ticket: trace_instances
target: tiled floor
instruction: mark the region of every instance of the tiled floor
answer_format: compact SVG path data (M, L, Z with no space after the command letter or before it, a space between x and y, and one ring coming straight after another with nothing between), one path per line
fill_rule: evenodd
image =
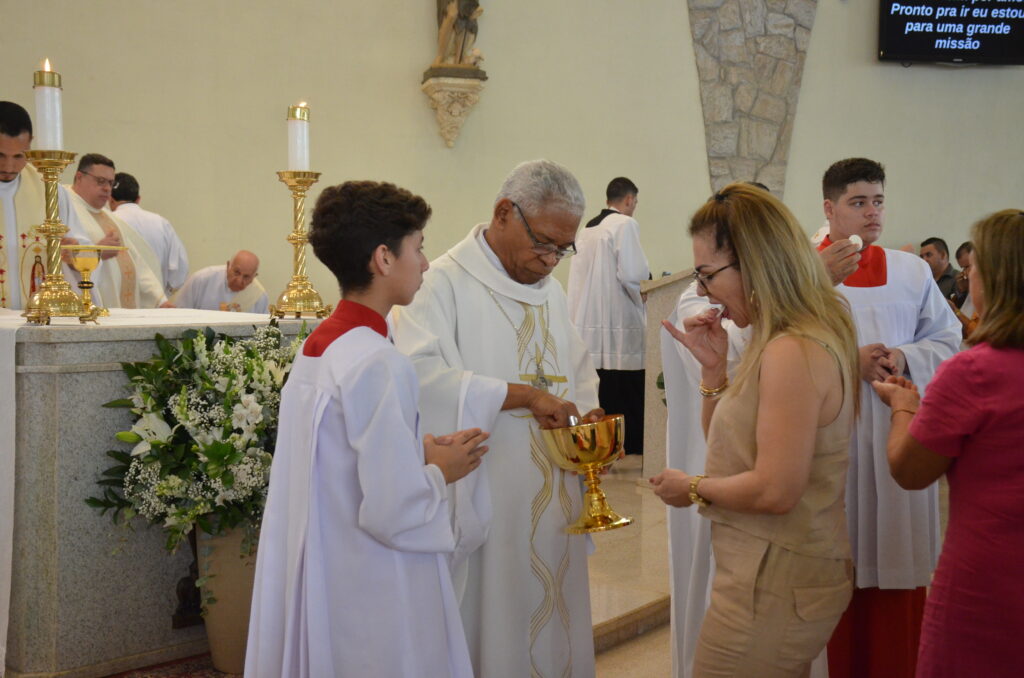
M602 480L602 486L613 509L619 513L634 518L634 524L622 528L592 535L596 549L589 562L592 612L593 622L597 625L666 597L669 593L669 581L665 506L648 487L639 485L641 456L628 456L616 464Z
M665 507L641 479L641 457L628 455L602 477L602 486L613 509L634 519L633 525L593 535L595 551L589 560L592 615L595 628L606 636L604 646L626 637L634 638L597 654L598 678L660 677L669 675L671 666L669 626L659 621L667 616L669 581ZM228 676L211 670L207 656L182 664L121 674L126 678L206 678L210 676ZM636 632L658 626L637 638Z

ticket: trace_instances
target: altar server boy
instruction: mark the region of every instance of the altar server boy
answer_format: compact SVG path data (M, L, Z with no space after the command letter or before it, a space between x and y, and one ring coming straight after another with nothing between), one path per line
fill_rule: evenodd
M472 669L446 557L455 547L445 486L478 468L488 434L476 429L421 440L417 409L418 381L410 361L393 347L385 318L393 306L411 302L429 265L422 252L423 228L432 211L422 198L388 183L350 182L325 189L316 203L309 238L317 257L335 274L343 294L337 309L305 340L282 393L279 433L260 538L244 675L251 678L346 676L472 678Z

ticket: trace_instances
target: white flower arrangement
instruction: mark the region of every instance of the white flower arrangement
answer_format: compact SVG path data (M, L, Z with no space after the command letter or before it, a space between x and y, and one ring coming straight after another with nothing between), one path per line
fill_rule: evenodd
M174 551L197 523L209 534L242 525L252 537L262 520L278 420L281 390L305 332L286 344L275 324L258 328L251 338L236 340L207 328L204 332L191 330L175 345L158 334L155 339L160 353L147 361L121 365L130 379L131 396L105 405L128 408L137 418L130 430L117 433L118 440L133 445L131 451L111 450L106 454L119 463L104 472L102 496L89 498L86 502L104 512L112 509L115 522L128 522L137 514L167 530L167 549Z

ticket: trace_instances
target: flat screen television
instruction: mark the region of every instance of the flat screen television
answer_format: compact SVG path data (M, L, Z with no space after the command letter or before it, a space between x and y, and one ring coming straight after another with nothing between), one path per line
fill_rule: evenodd
M879 31L879 59L903 62L931 62L989 64L1024 64L1024 0L880 0Z

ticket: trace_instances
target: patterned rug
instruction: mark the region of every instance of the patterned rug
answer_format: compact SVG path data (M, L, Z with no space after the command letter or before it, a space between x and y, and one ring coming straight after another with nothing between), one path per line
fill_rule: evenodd
M209 653L193 657L117 674L107 678L241 678L241 674L229 674L214 670Z

